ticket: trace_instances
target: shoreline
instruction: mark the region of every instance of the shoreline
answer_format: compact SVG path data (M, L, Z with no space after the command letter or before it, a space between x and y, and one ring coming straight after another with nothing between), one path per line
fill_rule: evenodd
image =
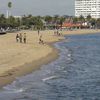
M57 59L59 57L58 52L60 51L53 46L54 43L51 43L47 45L50 46L52 48L52 52L50 53L46 56L42 58L35 61L33 61L31 62L18 67L18 68L10 70L2 75L1 77L0 75L0 81L1 79L0 84L0 88L2 88L7 85L11 83L15 80L16 80L17 77L19 77L32 73L32 72L37 70L41 68L42 65L47 64ZM21 66L21 70L20 68Z
M59 57L58 52L59 54L59 50L53 46L54 43L64 40L64 37L66 35L77 35L86 34L99 33L100 31L100 30L90 30L92 31L88 30L82 30L84 31L77 30L79 31L66 31L66 34L64 30L63 32L63 36L64 35L63 37L53 36L53 37L57 39L51 40L45 39L46 37L45 35L45 38L44 38L47 44L45 45L51 49L52 50L48 53L47 54L47 55L41 57L35 60L31 60L33 61L26 63L25 61L23 65L15 67L9 70L4 72L4 73L0 75L0 88L2 88L2 87L7 85L11 83L15 80L16 80L17 77L23 76L31 73L36 70L40 69L42 65L47 64L55 60Z
M45 45L47 49L47 47L51 49L50 50L44 57L43 54L41 58L40 56L39 59L34 60L34 59L30 62L26 63L28 62L24 62L24 64L20 66L14 67L12 67L12 69L6 71L2 74L0 74L0 89L1 89L5 86L12 83L15 79L16 80L17 77L19 77L32 73L32 72L37 70L41 68L42 65L47 64L57 59L59 55L58 54L59 50L58 50L52 45L55 43L59 41L59 38L61 40L65 39L61 37L55 37L57 38L51 41L51 39L49 43L49 41L44 41L47 43L44 45L39 44L39 46L41 46L45 47Z

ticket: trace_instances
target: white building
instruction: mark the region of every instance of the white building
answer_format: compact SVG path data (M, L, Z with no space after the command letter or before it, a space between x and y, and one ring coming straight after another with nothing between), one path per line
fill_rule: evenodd
M20 18L21 20L22 16L14 16L14 18Z
M89 15L91 15L92 18L100 18L100 0L75 0L75 16L78 17L81 15L85 17L85 18Z

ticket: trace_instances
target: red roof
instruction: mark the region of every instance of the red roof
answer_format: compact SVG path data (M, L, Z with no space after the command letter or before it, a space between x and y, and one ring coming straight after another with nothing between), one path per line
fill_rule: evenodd
M62 27L80 27L82 25L78 23L77 24L69 23L63 23Z

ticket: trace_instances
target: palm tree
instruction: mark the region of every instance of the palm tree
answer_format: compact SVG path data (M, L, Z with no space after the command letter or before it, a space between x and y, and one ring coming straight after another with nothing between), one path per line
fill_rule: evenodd
M58 28L57 25L59 21L59 15L55 15L53 18L55 25L56 30Z
M90 22L92 18L91 15L88 15L86 19L87 19L88 22Z
M96 27L96 19L92 18L90 22L93 29L94 28Z
M6 25L6 19L4 14L1 14L0 17L0 27L5 27Z
M59 23L61 27L61 31L62 29L63 23L64 23L66 18L62 17L59 18Z
M79 20L81 23L85 22L85 20L84 16L80 15Z
M12 6L12 2L8 2L8 6L9 10L11 10ZM11 11L10 14L9 13L8 14L8 18L9 16L10 15L11 17Z
M54 22L57 24L59 20L59 15L54 15Z
M100 29L100 19L99 17L96 21L96 27Z
M78 17L74 17L73 19L73 23L77 23L79 19Z
M52 17L48 15L46 16L44 17L46 18L44 18L47 23L50 23L52 21Z

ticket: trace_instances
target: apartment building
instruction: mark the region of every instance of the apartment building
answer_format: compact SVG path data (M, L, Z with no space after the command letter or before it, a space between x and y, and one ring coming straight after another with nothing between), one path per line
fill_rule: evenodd
M78 17L81 15L85 17L85 18L89 15L91 15L92 18L100 18L100 0L75 0L75 16Z

